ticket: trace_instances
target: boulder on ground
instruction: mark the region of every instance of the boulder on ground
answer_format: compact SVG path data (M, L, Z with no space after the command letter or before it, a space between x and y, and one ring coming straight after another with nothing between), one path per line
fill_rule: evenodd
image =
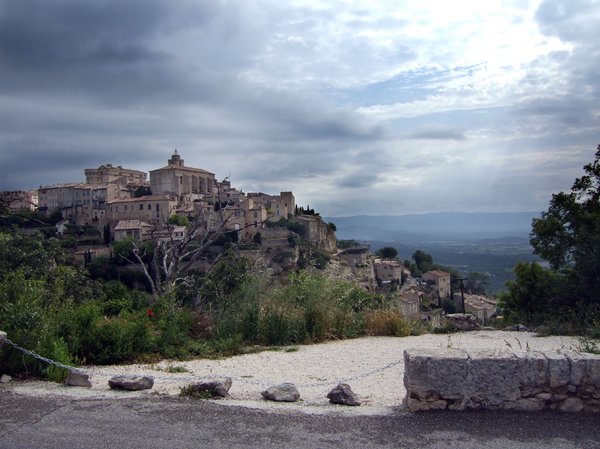
M516 325L509 326L503 329L505 331L510 331L527 332L529 329L525 326L521 324L514 324Z
M2 374L0 377L0 383L7 383L11 381L12 379L12 377L6 374Z
M299 400L300 395L297 389L294 384L288 383L284 383L270 387L261 393L264 398L272 401L281 402L294 402Z
M65 384L69 386L81 387L90 388L92 387L92 383L89 379L89 375L81 370L69 370L67 376L65 380Z
M153 388L154 380L151 376L147 376L121 375L110 378L108 382L111 389L126 390L135 391L149 389Z
M188 387L191 391L198 392L208 392L211 396L226 397L230 388L232 384L232 378L221 378L219 379L213 379L203 380L199 382L190 384Z
M477 319L474 315L468 314L457 313L455 314L451 314L445 315L442 319L442 326L454 329L461 331L470 331L479 330L481 326L480 325Z
M360 406L361 403L357 395L353 392L348 384L344 383L340 383L330 391L327 395L327 397L330 401L330 403L351 406Z

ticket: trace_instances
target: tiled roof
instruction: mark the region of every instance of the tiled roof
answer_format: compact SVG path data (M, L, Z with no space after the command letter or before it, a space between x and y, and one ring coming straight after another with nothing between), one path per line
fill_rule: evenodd
M446 271L436 270L432 270L427 272L423 275L431 275L437 277L443 277L450 276L450 273L444 272Z
M154 201L162 201L166 200L177 201L165 193L161 195L149 195L135 198L119 199L112 200L108 202L108 204L123 203L135 202Z
M153 226L145 222L138 220L120 220L115 227L114 231L120 230L124 230L139 229L143 227L153 227Z
M179 170L199 173L211 175L215 176L214 175L214 173L208 171L203 169L177 165L168 165L161 168L153 170L150 171L150 173L156 172L162 170Z

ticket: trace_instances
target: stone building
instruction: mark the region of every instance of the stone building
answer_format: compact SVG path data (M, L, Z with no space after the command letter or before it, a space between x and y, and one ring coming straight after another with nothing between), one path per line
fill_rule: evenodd
M497 304L495 300L482 295L464 294L464 313L469 313L475 316L479 322L483 323L495 315L497 311ZM460 293L456 293L454 296L454 303L457 311L462 312L462 297Z
M114 240L118 241L130 238L131 239L141 242L145 241L151 238L151 232L154 226L145 222L138 220L120 220L114 228Z
M5 199L8 203L8 207L10 211L15 212L27 210L30 211L35 211L38 206L38 194L37 190L32 190L30 191L6 191L2 192L3 199Z
M437 294L440 299L450 298L451 294L451 287L450 274L446 272L439 270L433 270L427 272L422 275L422 279L432 284L434 290Z
M278 221L284 218L288 218L290 215L294 215L296 203L293 193L288 191L289 192L282 192L278 195L269 195L261 192L257 193L248 193L247 197L253 200L257 204L262 204L267 210L269 221Z
M361 266L367 264L368 259L370 252L368 246L359 246L357 247L352 247L341 251L336 255L346 262L351 266Z
M337 251L336 242L337 244L335 233L319 216L307 215L298 215L295 219L303 225L304 229L303 237L310 243L330 253L334 253Z
M43 214L48 215L56 210L60 210L64 218L77 225L87 225L104 226L106 218L106 202L120 198L122 195L129 195L128 191L123 192L122 186L116 183L96 184L70 183L41 187L38 191L38 210Z
M263 205L259 203L255 203L251 198L247 198L224 209L222 213L216 212L212 215L216 216L215 224L218 225L221 221L225 222L225 229L229 231L239 231L238 237L243 241L248 241L258 232L265 227L265 222L267 219L267 211Z
M421 301L423 296L423 292L413 289L400 294L394 298L394 303L398 308L404 317L408 318L412 318L416 317L419 313Z
M376 278L379 284L386 283L394 281L398 283L398 285L401 284L402 275L403 267L402 263L397 260L386 260L376 259L374 262L374 266Z
M115 225L119 220L140 220L155 225L162 226L167 222L169 217L175 213L177 206L177 201L171 195L150 195L137 198L121 199L107 202L107 217L110 223Z
M115 167L111 164L100 165L97 169L85 169L86 184L96 184L111 183L115 182L121 184L132 184L143 185L146 181L146 173L141 171L123 168L122 166L117 166Z
M150 170L150 186L151 190L154 195L163 194L171 194L176 196L178 202L182 203L186 200L183 196L188 195L189 200L201 199L203 194L212 194L216 186L215 175L208 171L198 168L186 167L176 149L168 162L167 166L154 170Z

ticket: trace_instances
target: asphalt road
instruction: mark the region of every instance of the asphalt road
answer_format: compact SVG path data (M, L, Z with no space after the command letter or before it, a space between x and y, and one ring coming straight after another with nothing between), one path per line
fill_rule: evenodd
M465 412L434 412L414 414L399 411L391 416L360 416L312 415L295 412L273 412L221 405L217 403L186 398L160 397L137 399L111 399L87 400L66 398L22 396L0 389L0 449L23 448L112 448L311 448L462 448L512 448L555 448L600 449L600 414Z

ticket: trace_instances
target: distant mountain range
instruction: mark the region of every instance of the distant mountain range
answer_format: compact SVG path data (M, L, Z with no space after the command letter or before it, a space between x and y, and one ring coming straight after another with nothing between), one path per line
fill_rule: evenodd
M377 216L364 215L343 217L324 217L325 221L334 223L337 228L336 234L338 239L353 239L361 241L382 241L411 243L456 240L501 239L508 237L522 239L527 239L530 232L533 218L541 216L539 212L495 213L473 213L449 212L447 213L430 213L426 214L391 216L387 215Z

